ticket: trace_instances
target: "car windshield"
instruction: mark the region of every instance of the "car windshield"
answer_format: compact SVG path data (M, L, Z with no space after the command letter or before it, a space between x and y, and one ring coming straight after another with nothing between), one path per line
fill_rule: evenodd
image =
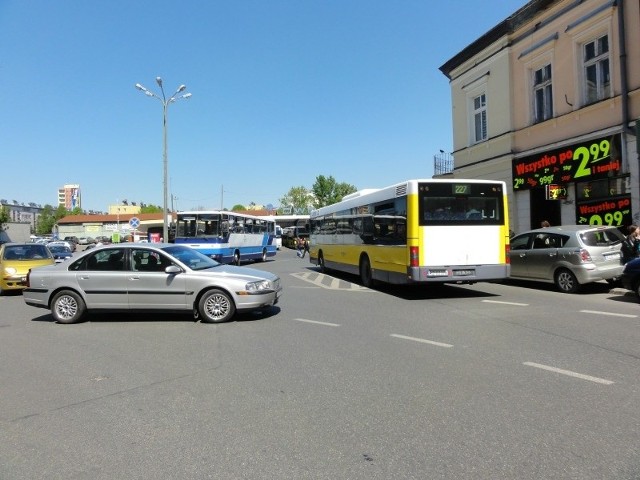
M40 244L33 244L31 245L24 245L6 246L5 249L3 258L6 260L34 260L51 258L51 254L45 246Z
M195 250L190 247L176 245L162 248L162 250L171 255L194 270L202 270L220 265L220 263Z

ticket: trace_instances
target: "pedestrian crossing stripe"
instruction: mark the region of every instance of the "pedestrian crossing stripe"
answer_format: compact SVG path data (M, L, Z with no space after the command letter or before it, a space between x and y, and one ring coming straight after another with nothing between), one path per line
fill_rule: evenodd
M301 280L305 281L322 288L333 290L360 291L371 291L370 289L351 282L320 273L314 272L298 272L290 274L293 276Z

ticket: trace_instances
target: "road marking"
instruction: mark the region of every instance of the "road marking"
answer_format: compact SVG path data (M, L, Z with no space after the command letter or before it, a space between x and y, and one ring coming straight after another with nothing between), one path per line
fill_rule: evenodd
M441 347L448 348L452 348L453 346L454 345L433 341L419 338L401 335L399 334L392 334L389 336L393 337L408 340L419 342Z
M295 272L290 274L299 279L310 283L321 288L333 290L352 291L352 292L359 291L373 291L368 288L337 278L317 272Z
M502 304L506 305L521 306L529 306L529 304L513 302L500 301L492 300L482 300L482 302L489 303Z
M533 367L569 376L602 384L606 385L610 385L614 383L613 381L574 372L553 367L536 363L530 362L523 362L524 365Z
M337 327L341 326L338 324L311 320L298 318L293 319L293 320L301 322L316 324L327 326Z
M628 318L637 318L637 315L629 314L624 314L600 311L584 310L579 311L582 313L596 314L597 315L614 316Z

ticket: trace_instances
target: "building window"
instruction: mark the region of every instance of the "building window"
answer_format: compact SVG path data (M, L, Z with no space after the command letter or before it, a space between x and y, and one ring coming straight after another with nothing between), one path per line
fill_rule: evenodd
M485 93L473 98L474 139L474 143L483 141L487 139L487 122L486 101L486 97Z
M609 52L608 37L609 36L605 35L583 45L583 51L584 73L585 104L590 104L607 98L611 96L610 83Z
M551 65L549 64L533 72L534 116L534 123L538 123L549 119L553 117L552 86L552 78Z

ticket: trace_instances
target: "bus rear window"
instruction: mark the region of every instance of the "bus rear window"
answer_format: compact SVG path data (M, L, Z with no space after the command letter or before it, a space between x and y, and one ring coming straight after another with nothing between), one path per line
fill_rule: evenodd
M431 183L420 190L420 225L504 225L503 196L502 190L492 185L480 184L466 184L464 188L453 189L450 184L435 185Z

